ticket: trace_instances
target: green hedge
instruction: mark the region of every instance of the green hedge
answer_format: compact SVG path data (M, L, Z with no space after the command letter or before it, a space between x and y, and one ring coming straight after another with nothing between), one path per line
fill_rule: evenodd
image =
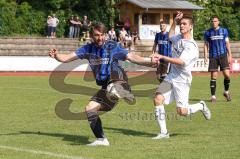
M240 2L232 0L225 1L215 0L201 1L203 0L192 0L192 2L203 7L204 7L204 9L199 11L194 11L194 19L195 23L194 30L194 38L198 40L203 40L204 31L209 28L211 27L211 18L214 14L215 15L219 16L220 20L220 25L228 29L230 38L232 40L240 40ZM225 4L222 3L224 2Z
M117 11L112 8L112 4L114 4L116 0L46 0L42 1L32 0L0 0L0 36L46 36L46 20L48 15L55 13L60 22L57 28L57 36L62 37L67 36L68 29L68 25L67 20L70 15L76 15L80 17L80 20L86 14L90 20L94 20L101 21L108 27L113 26L113 21L117 16ZM194 11L194 19L195 23L194 30L194 38L197 40L202 40L204 31L210 27L210 17L213 15L218 15L222 21L221 25L229 30L229 35L232 40L240 40L240 2L232 0L225 1L217 0L210 0L206 1L198 0L188 0L192 2L205 8L204 10L198 11Z
M80 17L80 20L84 15L88 15L90 20L91 19L102 21L108 26L113 24L113 20L115 17L115 11L111 7L113 1L95 0L90 1L86 0L47 0L43 1L27 0L22 0L18 3L14 0L0 0L0 36L46 36L47 16L55 13L60 22L57 28L57 36L62 37L67 36L68 28L68 20L69 16L73 14Z
M20 5L18 5L14 2L7 3L1 0L0 5L0 22L1 20L0 27L0 35L3 36L8 36L29 35L33 34L38 35L42 35L44 32L45 23L45 19L46 15L42 12L38 11L34 11L31 6L27 3L25 2Z

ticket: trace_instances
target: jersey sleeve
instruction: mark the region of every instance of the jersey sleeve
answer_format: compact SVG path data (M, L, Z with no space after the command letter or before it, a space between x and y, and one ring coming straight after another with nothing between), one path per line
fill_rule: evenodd
M114 55L114 57L115 59L125 61L127 57L128 53L129 52L125 49L119 44L118 45L116 51Z
M209 32L207 31L205 31L204 36L204 41L207 42L209 41Z
M179 58L183 61L185 66L189 66L187 65L191 64L192 61L198 58L199 54L199 52L197 47L194 43L190 43L185 46L183 51Z
M224 39L225 41L229 41L229 39L228 30L226 29L224 29Z
M76 50L76 52L77 56L81 59L88 59L89 56L88 56L90 52L90 45L86 45Z

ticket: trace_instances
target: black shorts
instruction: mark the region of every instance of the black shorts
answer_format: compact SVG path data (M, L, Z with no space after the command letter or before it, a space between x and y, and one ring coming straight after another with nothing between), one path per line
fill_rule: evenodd
M90 100L90 101L94 101L102 105L101 106L101 107L99 111L109 111L113 109L117 104L119 100L118 98L111 99L108 95L107 97L107 85L104 85ZM117 90L117 88L121 90L118 90L118 93L121 94L120 92L123 91L122 94L125 91L131 92L131 88L127 82L125 81L117 81L113 82L116 84L120 84L122 86L121 88L115 87ZM122 90L120 89L124 89L124 91ZM111 84L110 82L109 84Z
M157 69L157 73L156 71L157 77L159 80L162 76L166 76L169 71L169 63L164 61L163 63L162 61Z
M116 105L118 102L119 101L112 102L114 101L109 100L106 95L106 93L107 93L105 89L100 89L90 100L90 101L94 101L102 105L101 106L101 107L99 111L109 111L113 109Z
M219 66L220 66L220 70L223 71L223 70L230 69L228 61L228 56L226 55L222 55L224 56L220 56L215 58L209 58L209 66L208 70L209 72L213 72L218 71Z

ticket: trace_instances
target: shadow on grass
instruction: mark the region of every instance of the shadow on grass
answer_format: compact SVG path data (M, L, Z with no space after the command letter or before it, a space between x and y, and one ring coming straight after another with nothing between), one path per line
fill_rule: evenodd
M198 102L202 100L206 102L208 102L212 103L211 100L212 99L207 98L209 99L204 99L194 98L190 98L189 101ZM217 99L217 102L225 102L226 100L221 99Z
M193 101L198 102L202 100L205 101L209 101L209 99L206 100L206 99L193 98L190 98L189 101Z
M146 137L150 137L151 138L156 136L157 134L157 132L153 134L154 133L150 133L133 130L120 128L113 128L105 127L103 128L107 130L111 130L115 133L121 133L125 135L140 136ZM170 133L170 137L190 136L189 135L191 134L185 133Z
M189 136L191 134L185 133L173 133L171 134L170 132L170 137L184 136Z
M125 135L140 136L151 137L155 135L157 134L154 134L140 131L133 130L121 128L116 128L104 127L104 129L109 130L111 130L115 133L121 133Z
M48 136L53 137L62 138L63 141L72 142L70 145L85 145L91 142L88 141L88 137L76 135L72 135L60 133L49 133L43 132L37 131L39 132L25 131L21 131L18 133L14 133L4 134L0 134L1 135L23 135L21 134L28 135L35 135Z

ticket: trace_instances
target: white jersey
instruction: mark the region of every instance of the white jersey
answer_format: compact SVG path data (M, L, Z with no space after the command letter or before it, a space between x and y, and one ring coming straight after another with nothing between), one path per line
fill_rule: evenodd
M190 40L186 39L182 39L182 35L180 34L170 38L170 40L172 43L172 57L175 58L179 58L184 61L184 64L183 65L171 64L169 73L165 79L167 81L172 83L172 82L190 83L192 82L192 76L191 71L195 63L199 56L199 50L197 45L193 38Z

